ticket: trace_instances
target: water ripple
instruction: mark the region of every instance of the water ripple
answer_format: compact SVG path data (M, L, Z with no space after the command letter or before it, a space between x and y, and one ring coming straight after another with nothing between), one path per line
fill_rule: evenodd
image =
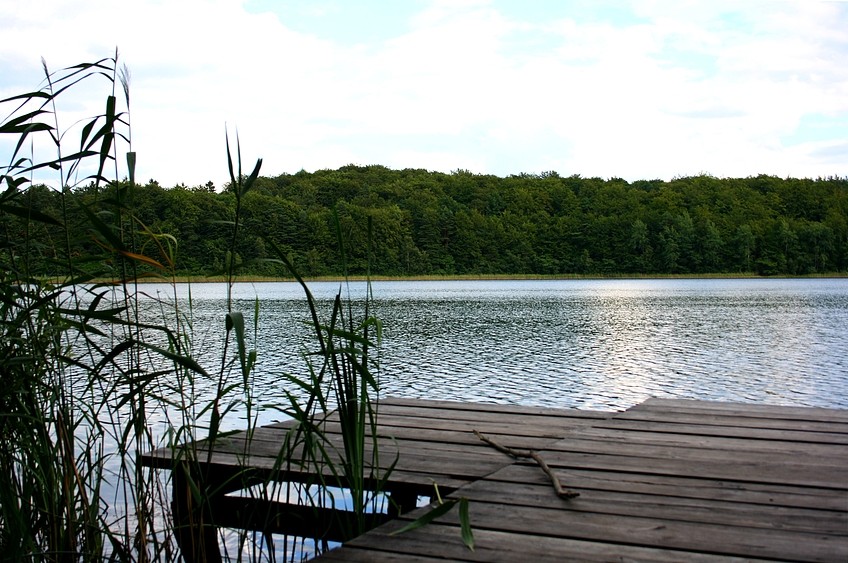
M384 323L380 376L384 394L395 396L616 410L626 408L652 396L848 408L848 330L848 280L619 280L613 281L375 282L375 312ZM246 284L235 287L239 306L252 311L254 296L260 299L260 329L254 337L259 356L255 386L264 399L281 401L281 373L305 374L302 353L314 346L304 322L309 316L296 284ZM192 287L196 347L203 361L216 363L223 336L223 287L216 283ZM312 289L329 312L329 301L339 284L313 284ZM365 293L362 284L351 284L351 295L357 300Z

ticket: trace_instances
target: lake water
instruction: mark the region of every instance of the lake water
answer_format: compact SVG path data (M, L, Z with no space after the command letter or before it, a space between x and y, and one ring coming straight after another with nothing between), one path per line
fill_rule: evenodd
M392 396L610 410L624 409L653 396L807 406L848 408L848 279L713 279L699 280L400 281L373 282L373 313L384 322L380 377L383 396ZM281 373L305 374L302 352L316 348L303 321L309 318L302 290L294 283L241 283L234 286L235 306L252 318L255 300L259 299L259 329L254 338L258 356L255 387L262 401L281 402ZM220 363L226 292L225 284L195 284L190 287L196 354L207 367ZM334 296L341 286L357 305L365 294L365 283L309 283L326 319ZM144 286L144 291L162 296L174 291L166 286ZM189 286L176 287L180 300L187 298Z
M373 282L373 312L384 325L380 362L382 395L393 396L607 410L623 410L652 396L789 405L848 408L848 279L712 279L702 280L422 281ZM251 345L259 351L252 389L259 403L284 404L284 373L306 376L303 352L316 350L304 294L296 283L239 283L234 288L234 309L244 311L249 326L258 301L258 331L249 330ZM226 284L144 285L140 289L152 297L142 309L156 322L157 300L177 301L193 326L194 357L212 374L220 372L226 307ZM363 302L366 284L309 283L326 322L337 290L350 297L356 312ZM246 423L241 405L223 420L222 430L244 428ZM205 404L213 394L215 382L197 379L198 403ZM231 555L242 549L240 534L225 530L223 541ZM256 418L259 425L281 418L281 413L269 408ZM110 510L120 515L124 498L117 493ZM289 558L279 542L276 555L280 561ZM291 548L308 554L310 546Z

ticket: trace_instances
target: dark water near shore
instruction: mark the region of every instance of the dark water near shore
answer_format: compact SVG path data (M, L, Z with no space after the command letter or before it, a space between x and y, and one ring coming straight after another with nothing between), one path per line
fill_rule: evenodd
M614 410L626 408L651 396L848 408L848 279L711 279L701 280L436 281L398 281L373 283L374 312L384 323L380 376L384 395L427 398ZM315 349L304 321L309 318L301 289L294 283L244 283L235 285L236 307L252 318L255 299L259 298L259 328L255 344L259 354L255 385L262 401L280 401L281 373L305 374L301 352ZM219 364L226 290L224 283L191 285L195 353L207 366ZM340 283L310 283L326 316ZM365 284L356 282L342 290L356 302L364 296ZM168 286L145 286L148 293L168 295ZM178 286L178 296L188 296L188 286Z

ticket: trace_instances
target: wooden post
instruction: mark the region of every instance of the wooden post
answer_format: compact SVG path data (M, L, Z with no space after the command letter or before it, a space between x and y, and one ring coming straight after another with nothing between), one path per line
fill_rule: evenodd
M197 505L188 482L190 468L188 463L182 462L172 470L172 506L175 537L183 558L188 563L220 563L222 560L217 538L218 532L217 528L213 523L208 505L208 498L206 507ZM205 487L203 483L198 483L202 491Z

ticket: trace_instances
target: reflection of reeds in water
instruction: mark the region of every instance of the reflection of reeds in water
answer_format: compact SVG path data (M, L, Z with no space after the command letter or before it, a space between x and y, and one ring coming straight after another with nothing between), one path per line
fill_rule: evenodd
M282 404L258 405L253 393L253 370L258 353L249 344L258 329L259 302L249 314L234 309L230 294L223 316L223 350L214 370L193 360L191 306L183 310L178 299L158 300L157 321L150 321L149 299L141 303L139 279L176 280L173 274L179 242L146 226L135 213L135 156L130 143L129 72L119 68L116 56L48 73L44 88L0 101L5 116L0 132L16 139L0 177L0 467L0 551L7 560L172 560L178 556L167 486L161 475L134 462L141 453L164 445L175 446L174 471L185 471L194 507L186 522L195 526L214 525L202 474L204 455L192 444L219 439L226 417L243 416L250 436L264 408L289 413L297 421L278 459L279 466L295 464L327 468L325 474L348 489L351 535L367 528L366 513L386 504L379 490L389 471L379 472L375 434L377 381L374 349L381 327L369 311L370 295L361 321L339 291L327 321L320 321L314 298L285 255L278 251L279 261L303 284L319 351L308 356L307 376L286 376L294 390L281 390ZM240 531L227 534L225 547L235 559L307 555L327 542L285 539L281 548L266 538ZM261 159L249 175L241 175L240 147L234 162L227 143L232 191L237 203L223 274L230 288L238 272L239 203L258 176ZM301 486L273 483L244 489L242 494L272 498L285 497L317 506L336 506L339 498L319 479ZM108 91L104 111L62 130L59 105L77 91L87 93L104 82ZM81 191L83 205L49 209L40 204L39 193ZM342 425L342 446L337 451L320 430L321 412L335 410ZM304 453L299 460L284 455L298 447ZM210 399L200 399L209 388L216 390Z

